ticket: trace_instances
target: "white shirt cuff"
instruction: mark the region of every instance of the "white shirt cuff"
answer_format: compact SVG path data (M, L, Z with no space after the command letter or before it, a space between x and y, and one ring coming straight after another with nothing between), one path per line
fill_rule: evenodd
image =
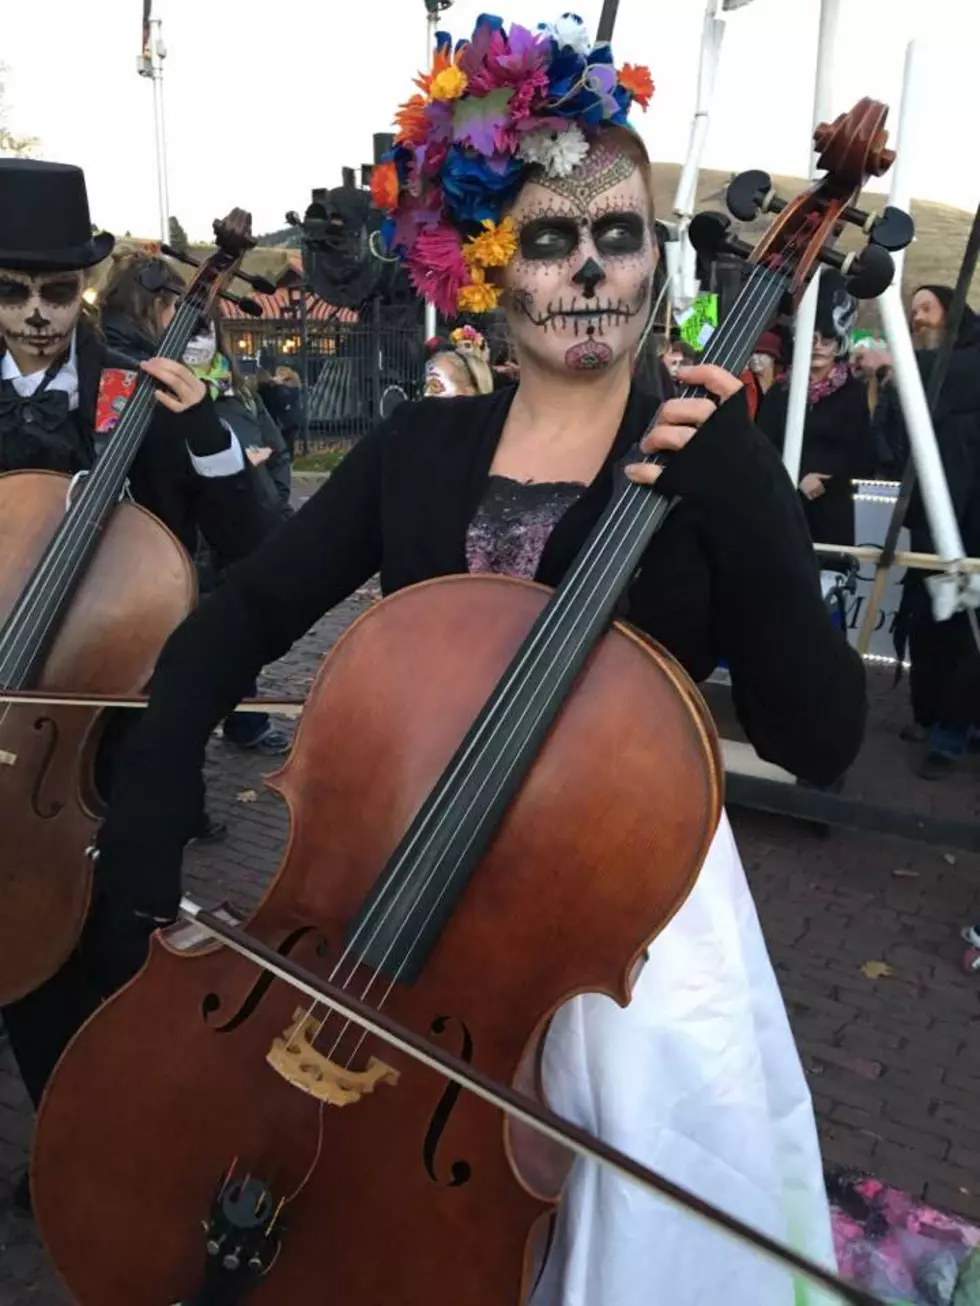
M222 478L238 474L244 469L244 455L240 444L232 429L226 422L222 421L222 425L229 435L229 447L217 453L205 456L196 456L188 449L192 464L196 473L204 478Z

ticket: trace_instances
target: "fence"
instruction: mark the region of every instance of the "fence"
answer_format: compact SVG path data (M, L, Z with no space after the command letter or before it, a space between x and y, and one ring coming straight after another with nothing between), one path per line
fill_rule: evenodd
M307 432L304 452L342 441L352 441L367 432L404 400L419 396L424 375L424 343L422 326L406 321L404 314L390 320L379 308L365 310L362 321L281 319L237 320L228 331L228 344L243 372L253 374L260 368L273 373L278 366L292 367L304 382Z

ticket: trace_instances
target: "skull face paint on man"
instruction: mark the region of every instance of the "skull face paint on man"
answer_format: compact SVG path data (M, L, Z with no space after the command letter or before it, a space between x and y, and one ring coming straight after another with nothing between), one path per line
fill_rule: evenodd
M504 271L508 324L520 349L536 362L576 373L608 368L635 349L648 317L656 256L647 191L642 170L629 154L608 141L595 143L587 159L566 178L553 178L535 169L510 212L518 232L519 252Z
M36 371L47 366L61 353L67 349L81 310L84 281L81 271L30 273L18 270L0 268L0 334L22 372Z

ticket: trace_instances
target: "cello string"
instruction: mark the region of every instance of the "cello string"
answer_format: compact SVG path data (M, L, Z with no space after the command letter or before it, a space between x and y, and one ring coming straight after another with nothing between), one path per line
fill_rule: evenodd
M16 658L25 656L32 646L45 639L58 613L51 614L38 632L29 626L38 608L50 594L50 587L68 583L81 564L75 549L90 533L90 518L100 519L116 497L115 488L109 496L109 484L137 452L145 431L136 442L128 430L119 441L111 441L96 469L72 504L67 522L55 537L55 546L49 555L41 560L24 594L31 604L10 636L7 647L0 646L0 667L4 668L3 679L7 678L6 668ZM147 382L127 406L124 417L134 410L129 425L133 432L156 401L152 385ZM183 327L191 328L200 310L185 300L180 308L193 307L196 311L185 313L183 322L176 316L166 335L176 339ZM99 506L92 513L90 499ZM168 348L166 336L160 348ZM67 567L62 561L67 555Z
M744 345L743 337L748 322L757 312L767 297L772 296L775 302L783 291L783 286L769 277L761 277L761 287L747 287L746 302L742 306L742 312L734 314L735 328L731 333L731 343L722 350L722 356L718 361L719 365L725 366L737 360L737 355ZM629 510L636 505L638 500L644 498L647 487L632 485L623 497L623 502L620 506L620 510L610 521L610 528L603 533L609 535L610 531L621 533L622 518L629 515ZM430 872L406 917L388 948L387 956L406 929L412 922L412 914L416 909L419 899L436 873L437 868ZM583 568L583 575L580 589L593 577L595 566L595 555L600 551L594 547L587 559L588 565ZM334 969L334 976L356 943L358 936L357 932ZM593 592L602 581L615 559L607 561L601 576L592 586ZM406 880L397 888L396 901L411 885L411 880ZM344 982L349 983L355 973L359 963L355 963L354 969ZM645 527L645 517L637 520L642 532ZM517 727L513 727L504 746L509 743ZM753 338L760 328L753 323ZM387 907L384 918L390 915L391 906ZM361 930L369 923L368 918L362 923ZM767 317L773 306L766 306ZM376 974L369 983L369 989L377 976ZM487 785L484 779L480 792ZM374 933L375 938L380 927L376 927ZM476 800L470 802L470 811ZM375 906L380 909L381 901ZM321 1021L321 1031L325 1022ZM340 1039L346 1030L341 1032ZM649 455L643 460L649 460Z
M768 295L773 293L774 287L770 277L762 276L760 285L747 286L744 301L733 313L729 335L731 342L726 349L724 342L720 361L723 366L735 360L743 345L742 335ZM580 570L579 589L588 584L596 560L601 554L607 538L620 532L622 521L639 499L646 499L647 487L631 485L617 506L617 511L600 531L590 550L585 556ZM399 900L413 886L410 880L404 880L399 884L392 884L388 903L380 899L374 906L374 915L385 906L381 921L376 926L367 946L371 943ZM340 969L359 942L364 932L373 922L369 914L360 924L334 968L330 978L336 979ZM528 662L542 652L541 647L528 650L520 671L524 672ZM546 647L551 628L542 631L538 644ZM360 962L355 961L354 968L343 983L349 983ZM414 850L411 844L405 851L402 860ZM416 842L428 831L418 831ZM761 270L756 268L753 275Z
M439 869L437 865L430 872L423 883L418 893L412 906L406 915L406 919L402 924L389 945L384 958L381 964L383 965L391 951L408 926L411 922L412 912L414 912L422 895ZM637 501L644 498L647 487L639 486L634 484L623 498L626 500L625 506L627 510L631 505L636 505ZM728 349L722 350L727 362L734 362L738 353L742 346L743 341L739 338L738 333L733 331L732 347ZM751 310L755 310L759 308L763 299L765 298L765 291L773 291L774 287L770 284L763 286L763 294L759 295L749 296L749 305ZM595 562L594 557L597 551L593 548L592 553L593 557L589 558L589 566L586 571L582 584L587 583L594 571ZM628 515L628 511L622 511L615 517L613 525L616 532L621 531L621 520L624 516ZM399 891L396 895L396 901L408 888L412 887L412 881L406 878L399 887ZM353 969L344 982L345 985L349 983L356 972L359 963L356 961ZM744 332L746 323L745 319L751 316L751 312L740 315L743 319L739 326L742 332ZM368 946L372 943L377 936L380 927L380 923L375 929L371 940L369 940ZM393 904L386 909L381 925L383 924L390 914ZM345 958L342 957L334 969L334 976ZM506 742L509 743L517 727L513 727ZM588 598L591 599L598 585L594 584ZM479 791L476 796L471 802L468 811L472 809L474 803L479 796ZM604 576L612 562L607 560L603 575ZM575 599L580 607L582 601L577 594ZM639 522L641 529L645 526L642 518ZM369 988L377 976L376 974L369 983ZM356 941L356 937L350 941L352 945ZM348 955L351 949L349 946L345 955ZM480 790L485 787L486 782L485 780ZM597 584L601 584L602 578L601 576ZM343 1038L343 1031L339 1037ZM376 906L381 906L380 901ZM582 585L578 586L581 590ZM321 1030L323 1025L321 1021ZM367 924L366 920L363 924ZM336 1049L336 1043L334 1049Z
M98 507L95 516L99 517L112 500L106 501L105 482L112 479L130 454L130 441L125 437L117 443L111 442L97 469L74 501L67 522L55 537L54 547L49 555L42 559L24 594L30 605L16 628L12 631L3 655L4 663L29 652L36 632L28 626L39 607L50 594L50 586L64 581L71 573L69 568L64 568L63 560L89 532L90 502L94 500ZM135 414L128 425L135 429L149 406L154 403L152 388L148 384L134 397L131 405ZM41 630L40 639L44 638L50 627L50 620Z

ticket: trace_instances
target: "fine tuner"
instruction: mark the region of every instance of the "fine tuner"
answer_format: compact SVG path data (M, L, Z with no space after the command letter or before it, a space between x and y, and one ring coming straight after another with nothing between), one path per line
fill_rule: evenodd
M844 253L831 248L823 248L818 256L821 262L840 271L846 278L848 292L858 299L872 299L883 293L894 279L894 263L889 252L873 238L861 253ZM704 259L713 260L725 252L740 258L749 258L754 247L731 234L732 220L725 214L713 211L708 211L696 216L691 223L688 234L694 248ZM734 188L744 176L767 177L765 173L743 174L732 183ZM787 207L785 201L777 200L780 209ZM902 218L907 218L897 210L891 210Z

